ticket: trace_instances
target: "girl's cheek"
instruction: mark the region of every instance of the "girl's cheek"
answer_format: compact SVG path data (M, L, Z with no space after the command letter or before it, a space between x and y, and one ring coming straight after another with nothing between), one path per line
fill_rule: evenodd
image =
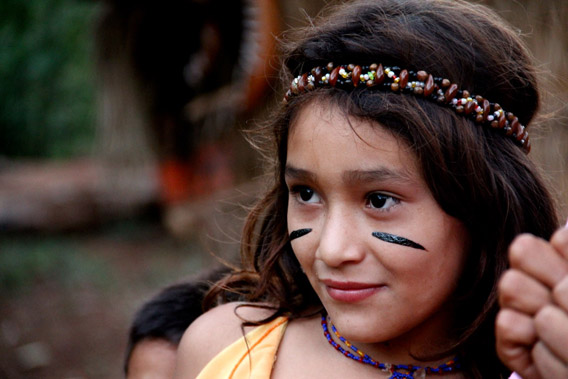
M291 246L296 257L302 266L311 265L315 257L317 246L317 232L313 229L308 227L294 230L290 233Z
M320 229L321 211L320 207L315 206L313 207L302 205L292 200L295 204L290 204L288 212L288 226L289 238L293 251L301 265L307 270L315 258L316 251L318 246Z

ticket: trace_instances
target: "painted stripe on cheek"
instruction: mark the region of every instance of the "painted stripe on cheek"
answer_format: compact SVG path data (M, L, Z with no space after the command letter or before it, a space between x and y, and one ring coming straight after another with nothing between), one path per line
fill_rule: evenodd
M312 229L310 228L305 228L303 229L299 229L291 232L290 235L290 240L293 240L301 237L304 236L312 231Z
M381 232L373 232L372 235L377 238L383 241L404 246L411 247L417 249L427 251L423 246L403 237L397 236L392 234Z

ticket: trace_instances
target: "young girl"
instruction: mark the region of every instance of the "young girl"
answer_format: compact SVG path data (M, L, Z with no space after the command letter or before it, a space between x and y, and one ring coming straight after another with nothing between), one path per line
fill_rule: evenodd
M517 233L526 232L548 239L557 226L553 202L529 157L530 141L526 129L539 105L535 70L518 36L487 8L457 0L371 0L350 2L337 8L332 15L296 35L284 56L284 80L286 87L283 104L266 131L268 152L274 159L274 184L247 219L242 246L243 270L217 286L209 298L215 298L226 287L246 294L250 302L222 304L195 321L183 337L178 356L177 378L419 378L437 376L448 378L507 378L511 372L499 361L495 349L494 321L497 310L497 281L507 267L507 248Z

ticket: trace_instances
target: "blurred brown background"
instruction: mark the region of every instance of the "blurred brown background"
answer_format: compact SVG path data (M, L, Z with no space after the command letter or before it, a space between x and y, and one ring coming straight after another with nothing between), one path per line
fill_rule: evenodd
M136 309L163 286L186 279L218 263L215 257L235 261L242 218L262 188L261 162L244 141L241 132L266 117L269 106L280 97L273 93L277 71L276 37L289 28L307 23L307 17L316 15L325 0L207 0L163 1L5 0L0 4L0 239L0 378L99 378L120 377L128 327ZM519 30L542 70L542 87L546 91L540 123L531 126L532 154L558 194L560 215L568 215L568 128L568 3L561 0L525 1L486 0L487 4Z

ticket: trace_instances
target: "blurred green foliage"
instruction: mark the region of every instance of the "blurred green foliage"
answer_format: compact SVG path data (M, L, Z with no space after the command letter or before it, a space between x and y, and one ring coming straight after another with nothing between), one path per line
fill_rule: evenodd
M94 23L99 4L94 1L66 0L0 0L0 156L15 157L64 158L89 153L92 145L95 121L94 44Z
M55 236L49 237L43 236L21 235L8 236L4 235L0 244L1 251L0 258L0 294L5 295L11 292L24 290L30 288L38 281L49 281L60 286L72 288L89 283L102 287L109 282L110 267L101 259L92 256L83 248L84 243L81 239L70 236Z

